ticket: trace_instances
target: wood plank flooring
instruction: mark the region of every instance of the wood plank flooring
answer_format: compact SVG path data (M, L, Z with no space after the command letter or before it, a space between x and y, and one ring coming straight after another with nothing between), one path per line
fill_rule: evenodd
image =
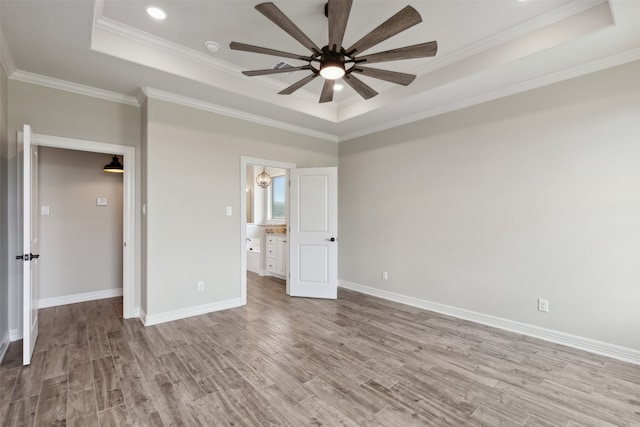
M121 297L46 309L40 311L40 332L31 366L21 367L21 342L12 343L0 369L0 425L5 426L279 426L640 426L640 366L630 364L341 289L338 301L286 298L283 282L249 273L247 306L144 328L138 319L122 320Z

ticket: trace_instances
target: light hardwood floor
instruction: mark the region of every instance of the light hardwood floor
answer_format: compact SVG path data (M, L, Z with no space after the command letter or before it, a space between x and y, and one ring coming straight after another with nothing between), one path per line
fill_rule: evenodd
M21 342L12 343L0 369L0 419L3 425L141 426L184 425L223 426L286 425L295 426L411 426L415 425L490 426L640 426L640 367L557 345L341 289L338 301L286 298L282 282L249 273L248 306L144 328L138 320L122 320L120 298L43 309L40 313L40 332L31 366L21 367Z

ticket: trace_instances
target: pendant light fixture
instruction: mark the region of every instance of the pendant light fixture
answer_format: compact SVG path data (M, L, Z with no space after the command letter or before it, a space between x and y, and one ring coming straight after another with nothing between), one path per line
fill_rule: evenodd
M256 179L256 182L260 188L267 188L271 183L272 180L270 175L266 172L265 168L263 166L263 172L258 175Z
M123 173L124 171L123 166L120 162L118 158L118 156L114 155L110 164L105 165L103 169L104 172L117 173Z

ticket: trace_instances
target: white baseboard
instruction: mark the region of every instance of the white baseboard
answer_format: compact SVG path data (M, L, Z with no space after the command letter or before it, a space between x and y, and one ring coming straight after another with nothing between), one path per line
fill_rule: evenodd
M192 307L155 314L148 314L141 310L140 317L144 325L148 326L171 321L222 310L243 306L241 298L236 298L234 299L228 300L210 304L206 304Z
M11 341L10 340L10 333L7 329L7 331L4 336L0 342L0 364L1 364Z
M640 351L612 344L570 334L480 313L391 292L346 281L339 281L339 286L343 288L348 289L400 303L455 317L509 331L518 333L578 349L640 365Z
M118 297L123 295L123 288L115 288L106 290L69 295L49 298L43 298L38 300L38 309L58 306L63 305L76 303L96 300L109 298Z
M9 338L11 342L13 342L22 339L22 334L20 330L18 329L10 329L9 332Z
M143 324L144 325L146 326L147 324L147 316L145 311L141 308L140 309L140 313L139 317Z

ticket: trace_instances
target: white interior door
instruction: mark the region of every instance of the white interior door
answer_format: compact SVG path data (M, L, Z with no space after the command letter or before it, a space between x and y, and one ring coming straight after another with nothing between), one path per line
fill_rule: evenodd
M289 294L292 296L337 299L338 272L337 219L337 167L322 168L294 169L290 171L291 186L290 193L291 204L290 211L290 273Z
M32 145L31 136L31 130L29 125L24 125L23 132L18 135L18 149L22 151L23 163L22 183L23 197L23 252L19 257L23 262L23 365L29 365L38 333L38 313L37 309L38 291L38 268L39 248L37 208L38 204L38 145Z

